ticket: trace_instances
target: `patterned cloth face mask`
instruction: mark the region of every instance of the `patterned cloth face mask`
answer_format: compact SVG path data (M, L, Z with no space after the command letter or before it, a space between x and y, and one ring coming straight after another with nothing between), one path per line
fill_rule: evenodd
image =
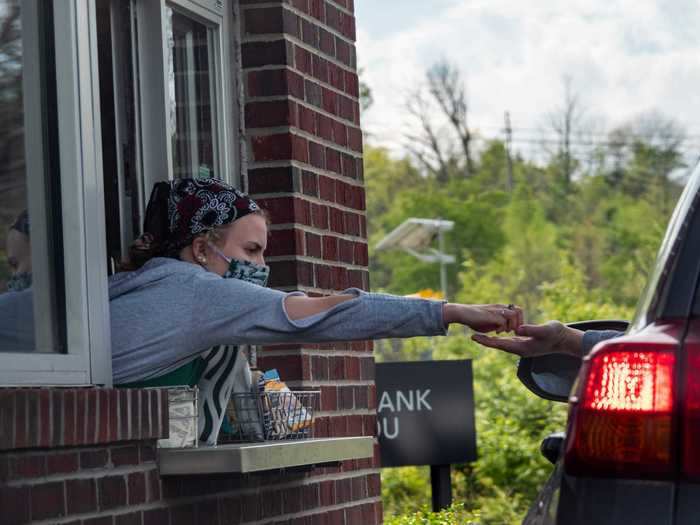
M32 274L29 272L18 272L11 276L8 280L6 285L9 292L10 291L19 292L26 289L30 287L32 283Z
M236 278L254 284L265 287L269 278L270 268L265 265L260 265L250 262L228 257L213 244L209 243L210 247L229 264L229 268L223 275L224 278Z

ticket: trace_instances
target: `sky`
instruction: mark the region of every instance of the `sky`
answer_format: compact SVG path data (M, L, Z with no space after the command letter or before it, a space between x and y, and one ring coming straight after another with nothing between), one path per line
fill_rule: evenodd
M531 147L525 140L545 130L545 115L562 104L564 78L568 77L588 117L602 132L654 110L681 123L688 134L687 149L700 153L700 10L696 0L492 0L355 0L357 23L357 51L362 80L370 86L375 103L361 118L371 143L387 146L396 154L402 154L403 137L412 128L403 106L409 93L424 81L426 69L438 60L446 60L459 67L467 89L470 125L483 137L502 136L505 110L510 112L516 151Z

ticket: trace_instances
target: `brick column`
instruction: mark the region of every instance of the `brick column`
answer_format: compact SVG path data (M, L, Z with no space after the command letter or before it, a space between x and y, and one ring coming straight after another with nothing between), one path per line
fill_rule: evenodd
M359 104L359 84L356 70L354 0L283 0L271 1L240 0L240 8L246 139L248 148L247 187L251 194L270 212L273 224L266 258L271 267L271 285L282 290L302 290L311 295L327 295L349 287L369 289L366 223ZM371 343L357 342L326 345L290 345L266 347L258 355L258 364L262 369L277 368L291 387L321 389L322 406L316 426L318 436L345 436L376 435L376 401ZM320 474L333 474L334 481L321 483L321 507L343 507L334 511L333 523L382 523L377 454L373 460L350 461L335 469L320 469Z

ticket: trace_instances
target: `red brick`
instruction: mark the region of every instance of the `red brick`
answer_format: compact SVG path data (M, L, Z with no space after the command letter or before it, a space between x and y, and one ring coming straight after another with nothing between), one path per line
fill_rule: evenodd
M258 367L263 370L275 368L279 371L281 377L287 380L298 380L303 379L303 363L300 354L294 354L296 355L276 356L266 356L258 355Z
M306 231L305 236L306 250L306 254L311 257L320 258L322 257L321 236Z
M348 147L353 150L361 153L363 149L363 144L362 133L360 129L352 127L347 127L348 139Z
M271 96L290 95L300 99L304 99L304 80L298 73L285 69L272 69L268 70L254 71L249 73L247 79L248 95L251 97L264 97Z
M11 487L7 486L2 486L0 493L0 506L3 522L10 524L22 524L30 522L30 514L31 510L30 505L30 486Z
M370 385L368 389L368 409L369 409L373 410L377 408L376 391L376 385Z
M359 236L361 235L360 222L360 217L358 214L350 212L346 212L344 220L345 228L345 233L350 235Z
M100 509L110 509L126 505L126 484L123 476L108 476L98 480Z
M128 489L128 504L132 505L144 503L147 495L145 474L142 472L135 472L128 475L127 485Z
M318 127L318 114L312 110L304 106L298 106L299 117L298 124L299 128L308 133L314 135L316 135Z
M323 289L332 289L332 281L331 270L329 266L323 265L315 265L316 283L316 287Z
M362 435L365 436L370 436L374 437L377 433L377 420L376 415L371 414L369 415L362 415L363 420L362 424L363 428Z
M331 271L332 273L332 287L337 290L344 290L350 287L349 280L349 276L347 268L341 267L332 267Z
M147 498L149 502L157 501L160 500L162 492L161 485L161 480L160 475L158 471L154 469L147 472L148 483L147 488Z
M303 495L302 492L302 487L292 487L282 490L282 512L286 514L293 514L301 511L303 507L302 502Z
M345 91L352 96L359 99L359 86L358 75L352 71L344 70L344 75Z
M311 225L317 228L322 229L327 229L329 222L329 208L321 204L311 203ZM320 187L320 180L319 185Z
M311 53L307 50L301 47L295 46L295 68L305 74L310 75L312 72L312 57Z
M64 484L61 482L54 482L31 486L31 516L32 520L40 520L60 517L66 515L65 503Z
M313 166L324 170L326 165L325 160L325 148L321 145L317 143L313 142L308 142L309 158L309 163Z
M300 162L307 163L309 162L309 146L308 141L304 138L297 135L292 135L292 155L291 160L296 160Z
M132 513L122 514L115 516L115 525L141 525L142 521L142 517L141 512L134 512Z
M51 404L51 429L50 442L52 446L59 446L63 445L62 441L63 437L62 429L63 425L63 413L64 391L61 389L51 390L50 402Z
M251 142L254 160L259 161L284 160L288 160L292 158L292 135L288 133L277 134L261 136L255 136L251 138Z
M335 36L335 56L339 61L348 66L352 65L351 64L351 46L341 38Z
M108 390L101 388L97 390L98 394L99 410L99 415L97 423L98 429L98 440L100 443L104 443L108 442L110 431L109 425L110 419L109 420L110 406L110 396Z
M328 177L323 176L319 176L318 180L319 188L319 194L320 198L328 202L336 202L336 185L335 180Z
M66 497L68 508L69 515L91 512L97 510L97 495L95 483L94 479L72 479L66 481Z
M375 363L373 357L366 358L360 358L360 379L365 380L374 380L375 376Z
M290 63L290 48L292 44L283 39L282 40L243 43L241 47L242 63L243 68L259 67L269 65L282 65Z
M326 169L335 173L342 174L340 153L332 148L326 148L325 157L326 155Z
M323 91L321 87L316 82L309 80L304 80L304 100L308 103L317 107L322 107L322 97Z
M302 185L302 192L307 195L314 196L318 196L319 189L318 186L318 175L311 171L303 170L301 179Z
M295 191L294 182L294 168L290 166L285 167L263 168L249 169L248 174L249 193L253 194L264 193L291 192Z
M303 249L303 247L299 248L296 244L296 237L294 229L288 229L284 230L275 230L270 232L269 240L267 249L266 256L277 256L292 255L296 254L299 249Z
M353 247L354 255L353 254L354 264L362 266L368 266L368 245L364 243L356 242Z
M331 417L329 421L329 430L330 436L335 437L344 437L349 435L347 431L347 419L343 415L338 417Z
M27 410L25 413L27 424L27 446L38 446L40 434L39 431L39 393L35 390L27 392Z
M318 115L318 135L325 140L334 141L334 126L338 123L331 118L324 115ZM339 124L342 126L342 123Z
M338 112L341 117L346 120L353 122L355 121L355 116L354 105L353 101L349 98L342 95L338 95Z
M308 13L308 0L291 0L291 4L294 8L299 10L303 12L304 13Z
M284 29L283 7L275 7L244 10L244 25L246 34L282 33Z
M5 436L6 441L9 437L9 444L7 448L14 448L11 439L12 434L11 432L13 423L15 428L14 447L21 448L28 446L27 420L28 404L27 396L25 391L20 390L15 392L13 397L12 392L7 392L7 399L11 400L14 397L14 408L9 400L5 402L7 403L0 408L5 415L2 423L7 432ZM0 449L5 448L5 444L0 444Z
M342 168L342 174L348 178L357 179L357 165L358 161L352 156L348 154L343 153L341 156ZM348 140L346 140L342 145L346 145Z
M105 516L101 517L96 517L82 520L82 525L113 525L113 520L112 516Z
M352 264L354 259L354 242L343 239L339 239L338 244L338 250L339 260L345 263Z
M340 479L335 481L335 485L336 499L337 503L345 503L351 501L352 497L351 480L346 478L347 479Z
M319 32L319 41L318 46L322 53L331 57L335 57L336 53L336 43L334 35L328 31L320 27Z
M51 398L50 400L51 391L47 389L42 389L38 391L39 401L39 426L38 447L47 448L51 445Z
M340 386L339 389L340 398L339 409L342 410L351 410L355 408L354 401L354 386Z
M336 488L335 481L331 480L329 481L324 481L319 484L320 494L320 500L321 506L325 507L334 505L336 502Z
M345 70L344 70L335 64L329 61L328 66L328 82L335 88L340 90L344 90L345 86Z
M326 260L330 260L334 261L338 259L338 238L330 235L324 235L323 238L323 258Z
M318 509L320 501L319 488L319 484L315 483L317 484L308 485L302 486L302 506L303 510L307 510Z
M322 386L320 398L322 411L334 411L338 409L338 403L337 386Z
M301 38L303 42L315 48L319 46L319 28L313 23L309 21L302 18L300 21L301 23Z
M179 505L179 506L171 508L171 525L188 525L197 523L195 507L194 505Z
M357 357L345 357L345 361L346 379L355 380L360 380L360 363L361 359Z
M326 88L322 88L322 108L327 112L335 115L338 114L339 106L338 95L334 92Z
M325 7L326 5L325 0L309 0L309 14L323 23L325 20Z
M329 376L329 367L328 358L323 356L311 356L311 363L312 367L311 372L313 380L327 380Z
M292 126L296 125L295 110L295 104L287 100L279 101L257 101L246 104L245 109L245 123L247 128L257 128L283 126Z
M70 473L78 470L79 461L78 454L74 452L68 453L51 453L46 457L47 465L47 472L49 475L54 474Z
M169 517L168 508L163 509L155 509L147 510L143 512L143 525L169 525Z
M46 475L46 457L42 453L41 455L21 455L10 461L10 477L14 479L27 479L39 477Z
M128 412L129 406L129 390L125 389L120 389L118 393L119 415L118 433L120 441L130 439L129 416Z
M346 379L345 366L345 357L341 356L330 356L330 361L331 370L330 368L331 377L330 378L335 380L342 379Z
M354 387L354 392L355 408L362 409L367 409L368 407L369 385L362 385Z
M262 509L261 518L267 518L280 515L282 512L282 491L278 490L271 490L262 493L261 500L265 502L265 505L262 505Z
M347 233L345 227L345 222L344 213L340 210L336 208L330 208L330 227L331 231L342 234Z

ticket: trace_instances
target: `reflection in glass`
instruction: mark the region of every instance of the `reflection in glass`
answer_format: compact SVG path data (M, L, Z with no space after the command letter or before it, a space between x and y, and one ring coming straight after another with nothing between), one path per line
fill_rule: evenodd
M169 63L170 133L173 155L173 169L175 177L208 177L216 175L215 129L212 106L215 100L213 83L214 73L212 65L213 33L208 27L168 7L166 28L169 47Z
M63 346L65 327L65 309L61 307L63 294L60 223L60 189L58 185L55 74L53 67L53 25L51 3L0 0L0 233L3 237L0 247L0 352L55 351Z

